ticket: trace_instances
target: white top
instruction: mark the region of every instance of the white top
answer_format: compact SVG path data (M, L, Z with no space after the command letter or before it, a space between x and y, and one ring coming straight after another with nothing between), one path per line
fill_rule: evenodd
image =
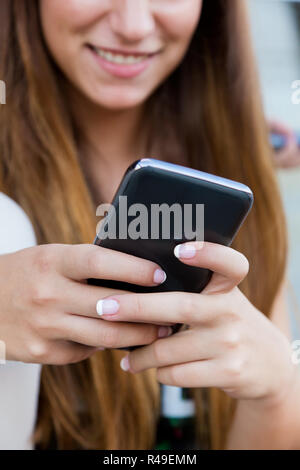
M27 364L19 362L7 361L5 364L3 360L0 363L0 450L29 450L33 448L31 437L35 423L39 392L41 366L37 364ZM33 228L29 219L22 209L13 201L2 193L0 193L0 254L14 252L37 244ZM1 340L1 328L0 330L0 342Z

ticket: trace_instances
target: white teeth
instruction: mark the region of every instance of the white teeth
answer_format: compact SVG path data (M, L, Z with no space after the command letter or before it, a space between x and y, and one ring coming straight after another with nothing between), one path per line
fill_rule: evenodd
M110 52L107 52L103 50L98 48L94 48L95 52L100 56L104 58L108 61L114 63L127 65L140 63L140 62L144 61L147 57L148 56L142 56L138 57L132 56L126 56L119 54L114 54Z

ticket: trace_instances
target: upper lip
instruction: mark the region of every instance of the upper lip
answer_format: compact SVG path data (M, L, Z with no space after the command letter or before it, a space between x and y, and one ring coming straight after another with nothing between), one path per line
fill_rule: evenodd
M110 52L114 54L128 55L135 56L141 56L154 55L161 51L147 51L149 52L143 51L134 51L122 49L107 48L107 47L98 46L91 44L89 44L90 47L103 50L107 52Z

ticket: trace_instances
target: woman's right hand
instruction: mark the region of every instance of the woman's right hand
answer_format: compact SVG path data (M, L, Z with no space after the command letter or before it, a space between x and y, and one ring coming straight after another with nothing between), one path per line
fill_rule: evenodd
M118 348L149 344L157 339L170 334L170 328L158 325L108 322L100 318L96 310L97 303L100 299L117 292L110 289L88 285L85 279L92 278L117 280L145 286L155 286L163 281L163 273L155 263L119 252L92 245L54 245L49 244L25 249L14 253L0 256L0 340L4 342L6 347L6 359L31 363L55 364L59 365L77 362L87 358L101 348Z

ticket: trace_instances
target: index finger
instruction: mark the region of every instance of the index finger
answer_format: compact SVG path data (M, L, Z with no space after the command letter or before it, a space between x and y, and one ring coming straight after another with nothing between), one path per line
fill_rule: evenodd
M121 281L144 286L153 286L161 284L166 280L166 273L154 262L116 251L94 245L84 244L82 245L70 245L66 246L64 254L61 259L61 273L66 277L75 280L84 280L90 278Z
M229 291L238 285L247 276L249 269L249 263L246 257L241 253L229 247L219 244L207 242L189 242L176 246L174 252L175 256L182 262L189 265L201 268L206 268L214 273L208 285L202 292L206 294L211 293L220 293Z

